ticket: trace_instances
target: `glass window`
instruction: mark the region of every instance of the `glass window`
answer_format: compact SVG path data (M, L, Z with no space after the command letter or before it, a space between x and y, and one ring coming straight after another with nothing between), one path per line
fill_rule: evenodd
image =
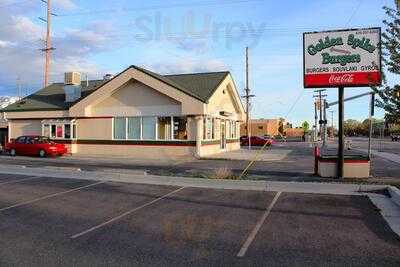
M141 118L139 117L132 117L128 118L128 139L141 139L140 133L141 131Z
M213 139L214 141L215 137L215 119L213 119L215 118L211 119L211 139Z
M155 140L156 134L156 117L143 117L142 120L142 131L143 139L148 140Z
M173 117L173 123L174 127L173 131L174 139L181 140L187 140L188 136L187 135L187 118L185 117Z
M22 137L17 138L15 142L15 143L20 144L25 144L26 137L24 136L20 136Z
M51 125L51 131L50 136L51 138L55 138L56 136L56 125Z
M73 124L72 127L72 138L75 139L76 137L76 124Z
M50 126L48 124L44 124L43 127L43 135L47 137L50 137Z
M126 118L114 118L114 131L113 136L114 134L114 139L126 139Z
M203 118L203 140L206 140L207 138L207 122L206 118Z
M57 125L56 128L56 137L59 138L63 138L63 129L62 125Z
M230 138L231 138L232 127L231 123L232 122L228 120L227 122L226 120L227 124L227 137Z
M157 127L158 139L161 140L170 140L171 138L171 117L158 117L157 122Z
M212 139L212 120L209 118L207 118L206 133L207 131L206 139Z
M69 139L71 138L71 128L70 124L64 124L64 138Z
M25 140L25 144L34 144L34 138L29 136L27 136Z

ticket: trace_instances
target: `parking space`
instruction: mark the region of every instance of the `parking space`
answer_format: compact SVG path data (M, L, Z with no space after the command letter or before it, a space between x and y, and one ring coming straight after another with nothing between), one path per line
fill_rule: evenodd
M37 177L22 175L11 175L13 176L7 175L0 175L0 185L3 185L15 183L21 181L29 180L33 179L37 179Z
M284 193L274 207L268 220L263 226L248 253L248 257L258 258L268 255L265 259L264 264L269 265L290 265L294 262L303 263L298 265L317 266L325 265L342 266L398 266L400 262L400 239L392 231L366 196L341 196L306 194Z
M252 191L222 190L149 185L48 178L38 178L0 186L0 207L12 207L5 210L0 208L0 265L63 266L150 265L154 266L177 265L307 265L321 265L327 262L344 265L400 265L400 240L390 229L369 200L361 196L340 196ZM4 180L8 175L0 175Z

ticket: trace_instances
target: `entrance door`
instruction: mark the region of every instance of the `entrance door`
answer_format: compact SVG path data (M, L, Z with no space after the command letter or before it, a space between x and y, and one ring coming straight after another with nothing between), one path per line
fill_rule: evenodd
M225 121L221 120L220 132L221 136L220 141L220 145L221 149L225 149L226 147L226 134Z

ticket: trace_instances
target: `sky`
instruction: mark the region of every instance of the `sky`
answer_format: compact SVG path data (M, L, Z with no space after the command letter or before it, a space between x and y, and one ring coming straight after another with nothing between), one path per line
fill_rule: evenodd
M293 0L289 1L261 0L151 0L143 1L121 0L52 0L52 42L55 49L52 55L50 82L61 82L65 71L79 71L88 75L89 79L101 79L105 73L117 74L130 65L138 65L162 74L229 70L233 76L237 88L241 94L245 85L245 47L249 46L249 86L253 95L251 113L252 118L271 118L284 117L296 126L305 120L313 122L313 89L303 89L302 32L363 27L383 27L382 21L385 17L383 6L394 7L394 0ZM38 18L46 15L46 5L40 0L0 0L0 96L17 95L20 87L23 94L29 94L41 88L43 83L44 56L40 50L44 45L45 23ZM368 98L362 98L345 104L345 118L362 120L368 117ZM367 92L369 88L345 88L345 97ZM328 102L337 101L337 89L331 88L326 91ZM383 118L383 110L376 109L376 118ZM336 125L337 106L332 108ZM398 77L391 77L391 83L398 83Z

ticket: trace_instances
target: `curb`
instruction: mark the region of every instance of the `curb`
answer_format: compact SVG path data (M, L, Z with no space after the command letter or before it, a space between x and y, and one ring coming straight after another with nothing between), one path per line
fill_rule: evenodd
M387 189L391 197L392 203L393 201L396 205L400 207L400 190L397 188L393 186L387 186Z
M83 171L67 169L61 169L53 168L49 169L43 168L34 168L11 165L0 165L0 173L57 178L68 178L90 180L98 180L114 182L121 182L160 185L179 186L205 188L218 189L244 190L265 191L276 191L298 193L331 194L336 195L365 195L366 191L370 191L382 189L386 189L388 185L367 185L351 184L312 182L288 182L257 180L223 180L185 177L161 176L130 173L117 173L90 171Z

